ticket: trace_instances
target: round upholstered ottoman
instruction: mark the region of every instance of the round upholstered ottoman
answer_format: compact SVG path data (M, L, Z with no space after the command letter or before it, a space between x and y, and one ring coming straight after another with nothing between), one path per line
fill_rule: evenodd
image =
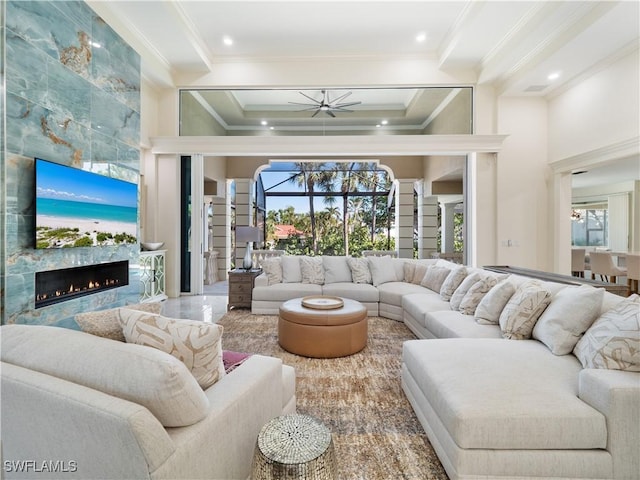
M292 353L307 357L320 358L332 358L346 356L359 352L366 346L368 332L366 307L359 302L341 297L343 304L340 308L323 309L319 308L311 308L304 306L302 297L284 302L279 309L278 336L281 347Z

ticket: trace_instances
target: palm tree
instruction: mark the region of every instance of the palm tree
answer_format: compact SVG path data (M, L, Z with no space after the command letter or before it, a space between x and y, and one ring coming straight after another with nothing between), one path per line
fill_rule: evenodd
M376 192L378 191L378 187L381 182L380 177L380 173L375 169L375 165L371 165L371 171L363 172L360 177L360 181L365 190L372 192L373 194L371 198L372 206L372 220L370 234L372 245L375 240L376 226L376 217L377 199Z
M343 219L343 238L345 255L349 255L348 230L349 211L348 207L349 193L357 189L357 176L354 174L358 164L354 162L340 163L336 164L335 171L337 181L338 181L343 203L342 207Z
M309 211L311 227L312 247L314 254L318 251L314 202L315 187L318 186L324 187L331 183L332 172L326 169L325 163L295 162L295 168L300 172L289 180L304 188L309 200Z

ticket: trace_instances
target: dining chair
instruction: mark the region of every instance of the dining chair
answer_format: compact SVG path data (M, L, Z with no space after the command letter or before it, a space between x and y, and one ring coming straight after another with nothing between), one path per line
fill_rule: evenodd
M599 275L601 279L606 282L615 283L618 276L627 276L627 269L619 267L613 262L612 254L609 252L597 252L595 251L590 253L590 261L591 279L595 279L595 275Z
M571 263L571 271L573 276L580 277L584 277L584 272L586 268L586 260L585 262L586 254L586 250L582 248L576 248L572 250Z
M629 290L629 294L635 293L639 293L640 267L640 254L627 254L626 259L627 273L627 277Z

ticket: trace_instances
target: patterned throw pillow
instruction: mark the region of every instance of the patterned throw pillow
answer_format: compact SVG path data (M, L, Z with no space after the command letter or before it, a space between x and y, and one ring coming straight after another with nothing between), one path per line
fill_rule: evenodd
M269 257L262 260L261 264L263 271L267 276L268 285L272 285L282 283L283 279L282 261L281 257Z
M451 269L449 274L443 283L440 290L440 295L443 300L449 301L455 291L462 282L467 275L467 269L463 266L459 266Z
M224 369L221 338L224 329L220 325L191 320L173 319L157 315L121 308L118 313L123 332L127 342L152 347L170 354L184 363L196 379L201 388L206 389L219 380L224 374Z
M586 332L576 345L573 352L585 368L613 369L640 372L640 296L632 295L619 303L612 309L602 314Z
M477 307L480 302L484 297L497 283L497 278L490 276L482 278L477 282L472 285L463 298L460 303L459 310L462 314L469 315L474 315Z
M578 341L585 332L599 316L604 295L604 288L596 288L586 285L577 287L569 286L559 291L552 299L550 304L540 317L535 326L532 334L533 338L542 342L556 355L565 355L571 353Z
M549 305L551 298L551 294L537 280L524 283L517 288L514 294L507 303L499 317L499 322L504 338L519 340L531 338L532 332L536 322L544 310Z
M366 258L358 258L348 257L347 260L349 266L351 270L352 278L353 283L367 284L371 284L372 280L368 262Z
M123 333L118 314L118 308L80 313L75 315L74 319L78 324L83 332L110 339L125 342L126 340ZM124 308L157 314L161 313L162 303L158 302L151 302L125 306Z
M461 302L464 297L471 286L482 278L478 272L466 276L455 291L451 297L450 302L450 308L453 310L458 310Z
M325 280L324 273L323 261L322 257L301 256L300 258L300 262L302 277L302 283L323 285Z
M443 283L449 274L450 273L450 269L446 267L441 267L434 265L430 265L427 269L425 274L420 284L421 285L435 292L439 293Z
M477 324L493 325L498 325L500 315L506 305L515 292L515 287L507 278L497 283L482 299L478 305L474 314Z

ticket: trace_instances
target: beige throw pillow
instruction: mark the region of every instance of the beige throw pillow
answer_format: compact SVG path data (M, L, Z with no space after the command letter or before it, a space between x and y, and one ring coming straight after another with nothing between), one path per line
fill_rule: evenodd
M551 298L551 294L538 281L528 281L519 286L504 308L499 318L499 322L504 338L519 340L530 338L535 324L539 317L550 302Z
M420 284L426 273L428 266L428 265L421 264L417 264L415 268L411 283L418 285L420 285Z
M515 292L515 286L509 280L505 279L497 283L481 300L476 309L474 314L476 322L480 324L492 325L498 325L500 315L506 305Z
M282 283L283 279L282 261L280 257L269 257L262 260L261 264L263 271L267 276L268 285L272 285Z
M416 269L416 264L412 262L405 262L403 269L404 274L403 281L407 283L411 283Z
M206 389L219 380L224 374L224 368L221 342L223 329L220 325L191 320L175 319L122 308L119 312L119 318L127 342L152 347L170 354L184 363L202 388Z
M352 280L354 283L365 284L371 284L372 282L371 275L367 258L356 258L348 257L347 262L351 270Z
M459 307L462 300L471 286L482 278L480 274L476 272L466 276L454 292L450 300L450 308L453 310L459 310Z
M449 274L450 273L450 269L446 267L441 267L434 265L430 265L427 269L425 274L420 284L420 285L425 287L435 292L439 293L443 283Z
M594 368L622 370L640 372L640 296L633 295L619 303L612 309L602 314L586 332L576 345L573 352L585 368Z
M80 313L75 315L74 319L83 332L102 337L123 342L126 342L119 319L118 313L119 307L110 309ZM157 314L161 313L162 303L158 302L152 302L129 305L124 308Z
M596 319L599 315L605 289L599 288L597 289L587 285L577 287L569 286L559 291L552 299L550 304L542 314L534 327L532 337L542 342L556 355L565 355L571 353L580 338Z
M478 282L476 282L472 285L463 298L459 306L459 310L462 314L469 315L474 315L474 314L479 303L497 282L497 278L490 276L481 278Z
M467 275L467 268L462 266L452 268L449 274L443 283L440 290L440 295L443 300L449 301L455 291L459 286Z
M343 256L322 256L322 262L324 270L324 284L337 283L352 283L352 277L351 270L347 261L347 257Z
M282 279L282 283L302 283L302 277L299 257L294 255L281 255Z
M325 283L323 261L322 257L301 256L300 258L300 262L302 277L302 283L311 284L316 284L321 285Z

